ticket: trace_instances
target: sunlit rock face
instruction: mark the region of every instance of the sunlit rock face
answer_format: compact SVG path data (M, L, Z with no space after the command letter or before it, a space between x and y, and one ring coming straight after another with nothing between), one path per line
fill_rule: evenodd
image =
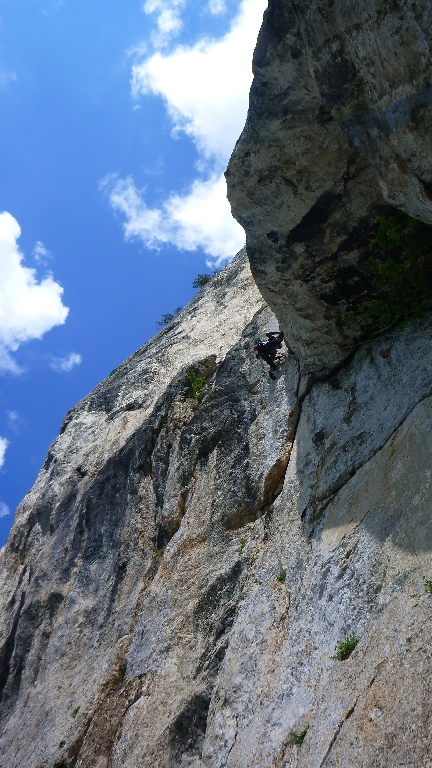
M361 321L347 326L342 319L375 293L367 266L378 218L399 209L431 225L432 219L432 75L430 51L432 39L432 5L429 0L415 2L374 0L299 0L270 0L255 52L253 82L248 120L227 169L228 192L234 215L245 228L252 271L263 296L278 317L305 371L328 371L346 357L355 344L375 334L376 328Z
M0 554L0 684L1 696L0 765L9 768L279 768L427 766L431 750L431 637L432 597L425 589L423 578L431 579L432 326L427 319L387 333L363 347L335 373L321 380L302 373L297 359L285 350L275 382L251 349L257 338L278 324L253 283L244 252L225 271L215 277L175 321L122 365L69 413L33 488L18 509L9 541ZM335 644L351 632L360 640L345 661L334 660ZM200 401L191 398L186 375L191 369L206 382ZM303 744L292 744L292 733L301 734L308 728Z

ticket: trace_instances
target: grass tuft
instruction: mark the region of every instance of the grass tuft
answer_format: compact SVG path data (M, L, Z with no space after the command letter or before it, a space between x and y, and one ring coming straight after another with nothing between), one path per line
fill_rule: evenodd
M239 555L242 555L247 542L245 541L247 540L242 539L240 542Z
M307 733L309 728L308 724L305 729L299 733L295 732L290 732L288 738L288 742L293 745L302 745L302 744Z
M345 636L343 640L338 642L335 647L335 654L330 659L341 661L348 659L351 654L357 645L359 641L359 637L352 631L351 633Z

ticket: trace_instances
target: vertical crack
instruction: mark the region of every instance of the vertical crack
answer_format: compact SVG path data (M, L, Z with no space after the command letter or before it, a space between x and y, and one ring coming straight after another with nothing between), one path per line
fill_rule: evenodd
M338 724L336 729L331 740L323 758L318 768L323 768L324 765L338 737L342 728L351 716L355 710L359 697L358 695L353 705L345 714L344 716Z
M238 734L238 719L236 715L235 717L235 732L233 741L229 749L227 756L225 765L227 765L229 760L230 755L236 743L237 738Z

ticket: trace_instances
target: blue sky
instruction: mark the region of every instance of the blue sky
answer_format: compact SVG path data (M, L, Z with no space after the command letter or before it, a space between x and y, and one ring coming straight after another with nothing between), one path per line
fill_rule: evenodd
M156 324L161 315L187 303L193 295L192 283L197 274L227 261L244 242L243 232L230 216L222 174L246 115L252 54L266 0L71 0L0 0L0 395L0 546L7 538L15 508L32 485L66 411L158 331Z

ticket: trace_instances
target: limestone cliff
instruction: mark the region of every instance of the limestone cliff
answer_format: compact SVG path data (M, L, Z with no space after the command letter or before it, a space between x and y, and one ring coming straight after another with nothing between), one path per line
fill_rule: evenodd
M399 210L432 225L432 162L431 139L432 117L432 5L430 0L270 0L254 55L254 80L247 123L231 159L226 176L234 214L246 229L248 252L254 277L267 302L277 315L304 370L327 371L346 357L355 345L377 330L362 322L347 326L342 319L374 292L367 266L377 219Z
M256 337L277 322L253 285L244 253L207 286L171 325L131 358L68 414L33 489L20 506L8 545L1 551L2 717L0 764L6 768L181 766L414 766L427 765L430 743L430 624L432 596L424 592L422 576L431 577L430 460L432 425L432 329L427 321L376 339L327 380L314 383L300 376L296 359L287 356L275 383L250 350ZM347 661L332 660L335 643L353 630L361 642ZM185 374L191 367L208 379L201 403L190 398ZM302 747L289 744L289 735L310 725Z
M252 278L245 251L215 277L171 324L122 365L67 415L33 489L19 506L9 541L0 554L0 764L1 768L432 768L431 645L432 596L423 583L432 579L431 465L432 433L432 321L430 316L377 335L374 328L343 329L339 321L346 308L346 291L336 288L345 258L356 274L362 257L354 223L356 213L368 239L379 211L386 208L384 177L393 136L378 136L381 155L373 165L369 148L358 147L351 180L339 187L337 162L345 163L339 118L291 99L290 89L312 93L314 39L327 62L360 51L340 29L359 14L358 28L373 49L380 41L377 24L389 25L398 4L271 1L257 48L256 76L248 122L230 165L230 184L236 210L247 230L252 266L266 305ZM294 216L279 172L286 140L277 136L283 121L299 128L299 177L317 172L324 180L310 189ZM256 340L281 320L296 355L286 350L275 382L251 350ZM428 3L405 3L407 28L427 31ZM318 112L331 152L318 157L313 132ZM336 644L352 632L359 640L346 660L334 659ZM275 233L301 232L301 246L282 253ZM329 211L316 219L333 172L337 188ZM194 400L187 374L192 370L206 382L200 398ZM345 59L332 89L355 98L342 78L349 69ZM426 220L427 204L419 181L417 209L405 209ZM322 276L333 299L325 302L317 287ZM395 205L403 207L396 182L388 177ZM416 141L414 116L401 127ZM418 126L428 107L418 102ZM344 249L337 252L337 226ZM279 229L267 220L280 215ZM365 269L363 291L371 290ZM410 82L417 87L414 63Z

